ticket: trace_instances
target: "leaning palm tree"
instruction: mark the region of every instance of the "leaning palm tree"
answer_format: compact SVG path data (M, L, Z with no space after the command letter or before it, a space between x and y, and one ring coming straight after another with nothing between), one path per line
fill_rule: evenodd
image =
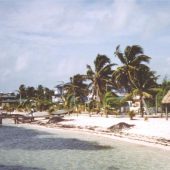
M122 66L118 67L116 71L114 72L113 76L119 86L119 87L123 87L127 89L129 91L131 87L131 86L135 86L134 80L133 78L135 73L139 66L145 64L143 63L148 63L150 59L151 58L143 54L143 48L137 45L132 45L134 46L127 46L124 51L124 53L123 54L120 50L120 46L117 46L115 53L115 57L116 55L122 64Z
M111 64L111 62L109 58L105 55L102 55L98 54L94 62L94 69L89 65L87 65L87 79L91 81L89 85L93 94L93 98L95 98L99 103L103 103L102 102L103 97L107 90L107 86L109 83L111 79L112 72L112 66L116 65L115 64Z

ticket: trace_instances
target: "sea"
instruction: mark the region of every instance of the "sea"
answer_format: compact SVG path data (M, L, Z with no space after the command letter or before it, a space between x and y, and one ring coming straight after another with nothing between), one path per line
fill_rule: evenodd
M84 132L74 132L70 130L57 130L51 132L47 130L39 130L26 125L16 125L6 123L8 124L3 124L0 128L0 170L170 170L170 151L142 145L134 144L122 141L115 140L100 136L96 135L89 134Z

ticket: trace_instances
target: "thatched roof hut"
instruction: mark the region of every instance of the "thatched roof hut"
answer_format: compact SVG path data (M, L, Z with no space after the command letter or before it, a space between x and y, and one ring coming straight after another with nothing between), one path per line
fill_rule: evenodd
M170 104L170 89L167 94L163 97L162 102L162 104Z
M168 105L170 105L170 89L167 94L163 97L162 101L162 105L163 103L166 107L165 106L166 112L166 118L168 121Z

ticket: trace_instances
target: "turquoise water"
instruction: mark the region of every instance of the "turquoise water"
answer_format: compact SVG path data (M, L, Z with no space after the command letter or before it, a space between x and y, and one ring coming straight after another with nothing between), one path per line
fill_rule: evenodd
M89 135L85 133L77 133L69 132L69 130L65 132L58 131L57 134L54 134L21 127L13 126L2 126L0 129L0 170L161 170L170 170L170 152L159 149L152 148L113 140L107 138Z

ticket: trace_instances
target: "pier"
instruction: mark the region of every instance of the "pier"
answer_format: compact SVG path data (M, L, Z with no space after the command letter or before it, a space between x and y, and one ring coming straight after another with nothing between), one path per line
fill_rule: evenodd
M31 122L35 119L34 118L33 116L27 116L19 114L13 114L5 113L1 113L0 116L0 125L2 125L3 121L3 119L13 119L14 120L14 124L22 123L26 123Z

